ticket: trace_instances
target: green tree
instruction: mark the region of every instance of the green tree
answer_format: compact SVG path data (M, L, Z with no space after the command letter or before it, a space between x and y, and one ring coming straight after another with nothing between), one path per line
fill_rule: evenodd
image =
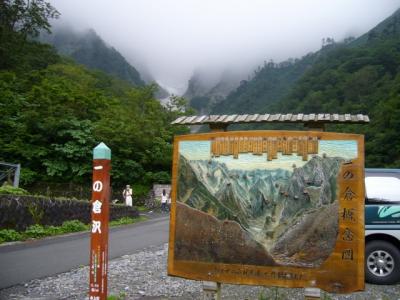
M22 72L29 68L42 68L47 66L48 64L55 63L58 58L50 46L40 44L36 42L27 42L27 37L36 37L41 30L50 31L50 26L49 19L54 18L58 18L59 14L57 10L47 2L43 0L0 0L0 69L13 69L17 68Z
M29 36L37 37L41 30L45 30L50 33L50 27L49 19L58 18L60 14L51 4L43 0L0 0L0 29L2 35L11 32L17 32L25 38Z

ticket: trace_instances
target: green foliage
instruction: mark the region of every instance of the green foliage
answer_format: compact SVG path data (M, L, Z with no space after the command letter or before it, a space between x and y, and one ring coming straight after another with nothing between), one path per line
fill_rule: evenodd
M114 295L112 294L107 296L107 300L122 300L126 299L126 293L124 292L120 292L119 295Z
M150 190L149 186L148 185L138 184L134 184L132 187L133 192L133 196L136 198L140 198L145 197L147 196Z
M35 224L30 226L23 232L18 232L12 229L0 229L0 244L5 242L18 241L25 240L31 238L40 238L76 232L86 231L90 229L90 225L86 225L78 220L69 220L71 221L66 221L60 226L44 226L39 224ZM109 222L109 226L118 226L125 225L147 220L146 217L141 216L136 218L126 217L116 220Z
M18 162L22 164L21 183L28 187L45 182L52 184L69 182L75 185L85 185L90 183L92 166L92 149L100 142L105 142L112 150L112 174L114 188L118 189L130 182L149 186L155 181L160 180L165 183L169 178L172 154L172 139L174 134L188 132L187 128L170 126L171 121L185 113L187 104L183 98L173 96L171 105L164 107L153 96L157 88L155 85L136 87L98 71L91 71L57 55L52 47L27 39L27 36L35 36L39 30L50 30L48 19L58 17L58 12L44 0L28 1L1 1L0 40L0 112L0 160L5 161ZM126 62L118 53L98 47L93 47L116 61L126 74L130 74L132 81L137 74L131 70L125 70L123 66ZM94 59L79 51L82 56L90 60ZM117 73L110 69L104 66L106 71ZM99 45L103 42L98 38ZM15 24L9 20L16 20Z
M70 221L66 221L60 226L43 226L39 224L31 225L20 235L20 239L33 238L39 238L56 235L68 233L75 232L85 231L89 229L89 226L77 220L72 220Z
M46 230L43 226L38 224L35 224L28 227L23 234L24 234L25 237L30 238L39 238L44 237L49 235Z
M0 194L20 195L27 195L28 193L25 189L13 187L13 186L7 184L0 187Z
M31 215L33 220L35 224L39 224L41 223L44 212L44 211L39 205L35 203L32 203L28 205L28 210Z
M77 184L89 184L91 177L92 149L102 140L112 149L113 164L112 173L113 183L117 189L129 182L134 182L147 186L159 180L165 182L169 180L172 154L172 139L174 134L188 131L187 129L171 127L170 122L183 113L186 103L181 99L174 100L174 107L163 107L153 96L155 86L135 88L99 72L93 72L69 62L61 62L47 65L40 69L33 69L29 65L22 73L17 70L0 70L0 107L2 114L0 121L0 160L21 162L22 166L21 183L28 185L43 182L55 183L70 182Z
M55 46L60 53L65 54L73 58L77 63L82 64L92 69L96 69L111 74L136 86L144 86L145 84L141 78L137 70L128 63L125 59L118 51L111 47L107 46L105 42L98 36L94 30L89 30L82 33L75 32L71 29L65 27L54 31L56 32L50 35L41 35L41 40L42 40Z
M38 176L38 173L29 169L30 168L23 168L21 169L20 180L20 184L24 186L28 186L32 184Z
M88 230L89 227L83 223L77 220L69 220L71 221L66 221L62 224L61 228L64 233L71 232L76 232Z
M45 229L47 233L47 235L52 236L58 235L69 232L63 229L63 227L57 226L46 226Z
M400 41L398 37L391 39L384 39L355 48L338 48L330 53L324 60L319 60L298 82L293 88L290 94L277 105L275 109L284 112L323 113L350 113L355 114L360 113L370 115L371 124L354 126L331 126L329 130L360 133L365 134L366 140L366 166L371 167L400 167L400 137L397 133L400 129L400 124L398 117L400 110L399 86L400 80Z
M145 180L145 182L152 183L150 182L155 182L163 184L166 184L171 182L171 177L169 173L164 171L159 171L161 172L148 172L146 173L144 178Z
M143 216L139 216L141 217L134 218L128 217L124 217L120 219L112 221L109 222L109 225L112 226L117 226L131 224L142 221L146 220L147 218Z
M50 32L50 28L49 19L54 18L58 18L59 12L47 2L43 0L26 1L24 0L5 0L0 2L0 10L1 14L0 23L0 27L2 31L16 32L25 36L37 36L42 29Z
M139 212L144 212L148 211L148 208L144 206L138 206L137 208Z
M284 97L295 83L314 62L317 58L317 54L310 54L305 56L300 60L289 59L279 64L272 61L266 62L254 72L252 80L242 80L239 87L235 91L231 92L225 100L218 103L212 110L212 114L243 113L259 113L264 112L266 106L275 103Z
M16 230L10 229L1 229L0 232L0 243L5 242L17 241L22 239L22 235L18 232Z
M54 61L55 55L52 51L49 46L41 45L34 42L26 42L27 38L37 36L42 29L50 32L50 28L49 19L54 18L58 18L59 14L56 9L47 2L43 0L28 1L22 0L6 0L0 2L0 69L5 69L18 67L19 70L23 66L29 66L35 68L39 67L45 61L49 62Z

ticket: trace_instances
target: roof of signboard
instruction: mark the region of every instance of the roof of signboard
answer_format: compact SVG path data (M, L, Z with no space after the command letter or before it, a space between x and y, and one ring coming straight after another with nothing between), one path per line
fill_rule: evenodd
M232 115L214 115L192 116L183 116L178 118L170 124L184 125L218 124L216 123L225 124L254 123L354 123L369 123L370 121L368 115L359 114L355 115L347 114L243 114L241 115L236 114Z

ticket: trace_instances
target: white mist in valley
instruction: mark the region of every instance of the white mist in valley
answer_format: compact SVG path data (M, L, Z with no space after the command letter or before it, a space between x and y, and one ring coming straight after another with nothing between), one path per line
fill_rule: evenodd
M52 0L51 2L61 13L61 19L55 22L67 24L79 29L92 27L104 41L119 51L142 74L148 74L170 93L181 95L186 91L188 81L196 70L201 70L205 77L218 81L222 73L227 70L243 79L247 78L256 67L271 59L277 62L293 57L300 57L311 51L320 49L322 38L330 37L338 41L350 36L359 36L390 15L400 5L397 0L380 0L328 1L306 0L301 1L289 0L280 1L208 0L199 1L175 0L161 1L157 0L137 1L119 0L112 3L102 0L70 1Z

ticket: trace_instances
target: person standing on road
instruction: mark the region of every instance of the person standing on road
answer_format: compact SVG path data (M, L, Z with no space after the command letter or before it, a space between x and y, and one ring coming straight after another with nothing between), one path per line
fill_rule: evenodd
M167 207L168 211L171 211L171 190L168 195L167 202Z
M123 198L124 196L126 206L132 206L132 195L133 193L131 187L130 189L130 185L126 185L126 187L123 191Z
M165 189L163 189L161 197L161 211L167 211L167 199L168 199Z

